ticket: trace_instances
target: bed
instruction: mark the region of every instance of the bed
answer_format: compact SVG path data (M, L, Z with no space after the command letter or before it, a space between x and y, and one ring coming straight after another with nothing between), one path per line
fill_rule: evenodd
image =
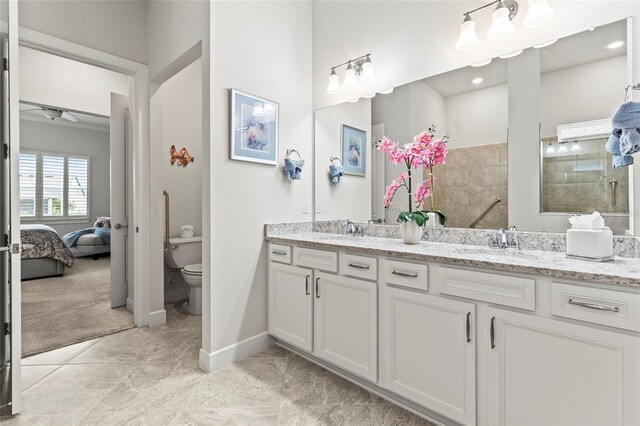
M27 280L55 276L63 276L65 266L71 268L73 265L75 257L71 250L67 247L58 234L54 229L48 226L39 224L21 225L21 260L22 280Z

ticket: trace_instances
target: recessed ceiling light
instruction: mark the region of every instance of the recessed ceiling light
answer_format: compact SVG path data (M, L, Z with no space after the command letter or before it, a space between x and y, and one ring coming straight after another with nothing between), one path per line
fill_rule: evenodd
M491 57L490 59L489 59L472 64L471 63L471 67L481 67L490 64L492 61Z
M374 98L376 95L376 93L371 93L373 94L364 95L363 98L368 98L366 99Z
M558 39L554 39L546 42L535 45L533 47L537 49L546 47L551 45L558 41Z
M476 77L478 78L474 78L471 82L476 85L482 83L483 81L484 80L480 77Z
M505 59L512 58L522 53L524 51L522 49L512 52L499 56L500 58Z
M392 93L394 89L392 88L388 89L378 92L381 94L388 94Z
M611 49L615 49L620 47L624 45L626 43L623 41L616 41L614 42L613 42L608 45L607 44L607 48Z

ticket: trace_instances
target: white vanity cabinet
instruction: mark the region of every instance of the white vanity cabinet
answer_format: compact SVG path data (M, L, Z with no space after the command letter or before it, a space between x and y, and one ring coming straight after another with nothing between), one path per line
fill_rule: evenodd
M314 325L315 331L315 355L349 371L373 382L377 382L377 353L378 349L377 328L377 283L319 272L316 274L315 317Z
M268 328L269 334L283 341L310 352L313 348L313 293L312 289L313 277L313 270L305 268L283 264L272 261L269 267L268 292Z
M401 288L385 286L383 290L382 347L382 385L395 393L463 424L472 425L476 423L476 346L474 328L475 304L447 299Z
M636 425L640 419L640 339L626 334L497 308L489 308L490 328L493 342L489 348L489 382L487 391L489 403L489 425Z

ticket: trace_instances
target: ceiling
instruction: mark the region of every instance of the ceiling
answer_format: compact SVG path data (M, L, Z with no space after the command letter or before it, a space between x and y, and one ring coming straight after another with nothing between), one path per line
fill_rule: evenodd
M62 125L108 132L110 127L110 121L109 117L81 112L66 110L70 113L77 118L78 118L79 122L73 122L65 119L51 120L44 116L40 109L40 105L33 104L24 102L20 102L20 118ZM52 108L65 110L63 108L53 107Z
M613 50L606 47L611 43L617 41L626 41L626 21L622 20L587 31L564 38L549 46L540 49L541 70L543 74L626 54L627 43ZM507 69L508 59L494 58L489 65L475 68L470 66L431 77L423 80L442 95L446 97L507 83ZM474 85L471 81L478 77L483 78L482 83Z

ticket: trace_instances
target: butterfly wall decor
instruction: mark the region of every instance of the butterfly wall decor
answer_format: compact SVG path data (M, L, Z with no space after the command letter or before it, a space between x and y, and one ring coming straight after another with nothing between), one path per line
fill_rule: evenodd
M175 165L176 161L179 166L186 167L189 163L194 161L194 157L190 154L184 146L180 151L176 151L175 145L171 145L170 152L171 157L170 161L171 165Z

